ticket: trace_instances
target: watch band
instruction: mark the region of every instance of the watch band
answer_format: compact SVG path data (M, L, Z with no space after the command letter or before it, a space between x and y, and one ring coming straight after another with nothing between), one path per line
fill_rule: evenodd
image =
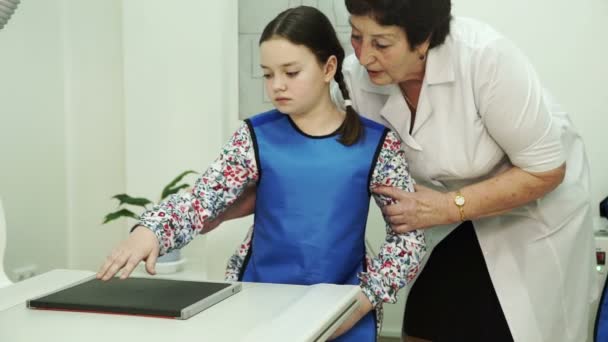
M461 222L465 222L466 218L464 210L464 206L466 202L464 197L460 191L461 190L458 190L454 199L454 202L458 208L459 209L460 217Z

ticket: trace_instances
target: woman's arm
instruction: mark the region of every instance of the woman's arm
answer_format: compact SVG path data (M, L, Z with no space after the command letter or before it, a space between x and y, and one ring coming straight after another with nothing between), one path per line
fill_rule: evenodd
M461 192L467 201L464 212L466 220L476 219L484 217L493 216L504 213L528 203L543 196L556 188L563 180L565 175L566 165L562 164L560 167L546 172L527 172L517 167L513 167L501 174L490 179L462 188ZM460 214L458 210L451 210L457 215L454 215L454 221L460 221ZM455 193L448 193L448 199L454 199Z
M483 181L465 187L459 190L466 200L463 208L465 220L472 220L502 214L539 198L556 188L563 180L565 173L565 164L555 169L545 172L528 172L517 167L513 167L498 175ZM373 192L394 198L397 203L384 207L383 212L396 232L403 232L461 221L460 212L454 202L455 192L442 193L416 184L417 192L411 193L388 187L376 188Z

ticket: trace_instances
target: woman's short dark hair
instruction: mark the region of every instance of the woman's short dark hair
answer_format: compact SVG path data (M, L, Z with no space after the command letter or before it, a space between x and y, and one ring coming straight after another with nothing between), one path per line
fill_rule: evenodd
M306 46L316 57L320 65L324 65L332 55L337 58L337 69L334 77L345 100L350 99L349 93L344 80L342 69L345 53L330 21L324 14L314 7L300 6L283 11L265 27L259 41L260 45L264 42L277 37L285 39L296 45ZM339 141L343 144L348 146L357 142L364 132L359 116L350 104L346 109L346 118L339 131L340 136Z
M406 35L412 49L416 48L430 37L430 44L429 48L433 48L442 44L449 33L451 18L451 0L345 0L346 6L348 11L351 15L364 16L370 16L381 25L386 26L398 26L402 28Z

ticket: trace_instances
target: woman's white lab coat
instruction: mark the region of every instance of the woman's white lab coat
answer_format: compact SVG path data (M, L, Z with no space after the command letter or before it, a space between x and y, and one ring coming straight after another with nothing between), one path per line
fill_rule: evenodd
M352 55L346 58L343 70L353 103L359 113L384 124L396 131L402 138L412 173L417 182L441 191L452 191L498 174L513 165L532 172L549 171L567 162L566 178L558 188L540 199L502 215L473 221L475 228L494 286L515 341L535 342L546 341L585 341L589 316L589 304L597 295L597 283L594 279L592 224L590 213L589 168L581 137L575 132L566 113L560 109L541 86L532 67L520 51L488 26L470 19L454 18L449 36L444 44L429 51L426 70L412 134L409 134L410 112L397 85L377 86L371 83L365 70ZM426 229L429 244L434 245L454 227ZM340 98L335 87L332 92L339 104Z

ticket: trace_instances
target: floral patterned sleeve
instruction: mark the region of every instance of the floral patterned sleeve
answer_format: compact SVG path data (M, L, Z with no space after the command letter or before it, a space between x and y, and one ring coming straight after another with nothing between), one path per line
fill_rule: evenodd
M230 140L224 147L220 155L204 173L198 178L194 187L190 193L180 193L173 195L142 214L138 223L154 231L159 241L161 254L183 247L193 239L195 235L202 231L206 222L213 219L233 203L244 190L249 183L258 180L258 170L255 159L255 155L250 132L248 126L244 123L234 134Z
M388 221L386 224L386 237L378 256L369 259L367 265L367 272L359 273L360 286L375 308L385 302L394 304L397 300L397 292L414 278L418 272L420 263L426 251L424 235L421 230L400 234L393 232ZM379 186L390 186L412 192L414 182L410 175L404 153L401 148L401 141L395 133L390 131L386 136L372 175L370 189ZM392 198L374 194L375 202L381 207L395 202Z

